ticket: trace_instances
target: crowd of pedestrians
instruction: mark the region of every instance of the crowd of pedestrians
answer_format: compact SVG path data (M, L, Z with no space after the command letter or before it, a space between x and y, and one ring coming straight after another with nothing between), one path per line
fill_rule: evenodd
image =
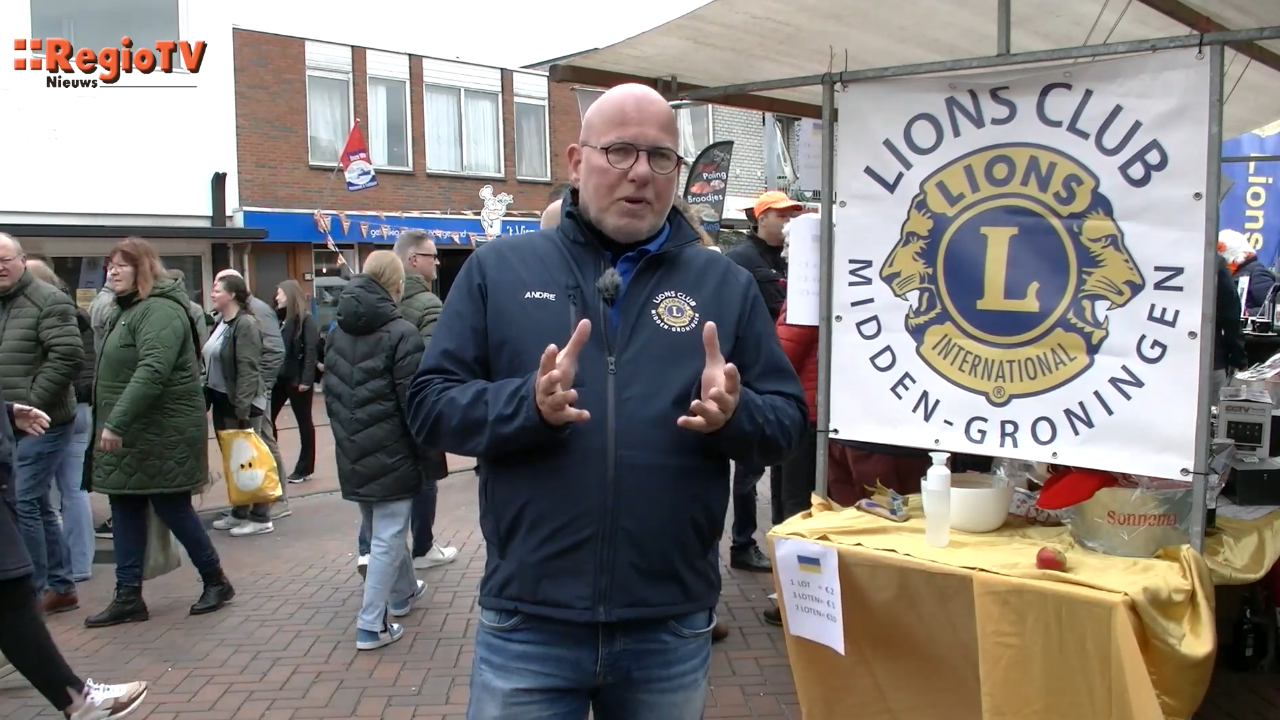
M192 501L209 487L222 458L209 456L209 430L250 430L262 439L286 484L309 481L315 470L316 441L311 402L322 371L320 333L300 286L290 279L276 288L273 307L252 294L242 274L230 268L216 274L208 314L188 291L182 273L166 269L151 244L133 237L117 243L105 261L103 287L86 310L76 307L71 292L43 258L26 256L19 240L0 233L0 391L7 402L0 428L0 605L0 654L52 703L72 720L109 720L133 712L148 692L145 682L105 685L77 678L57 650L42 617L80 608L75 584L92 577L95 536L111 538L115 559L115 590L108 606L83 620L90 629L149 620L143 593L155 533L161 524L185 551L204 585L189 614L215 613L237 594ZM403 617L426 588L413 571L454 561L458 551L434 541L436 482L448 474L443 451L422 451L408 431L408 390L443 304L429 289L437 264L434 246L424 233L402 238L394 253L375 253L342 297L338 326L328 336L328 404L337 409L332 426L343 496L358 503L363 523L355 542L369 576L357 626L357 648L376 649L403 633L389 618ZM291 512L282 491L278 501L232 508L211 525L235 538L270 533ZM276 439L275 421L285 404L292 405L300 436L300 453L287 476ZM94 529L89 492L107 496L111 517Z

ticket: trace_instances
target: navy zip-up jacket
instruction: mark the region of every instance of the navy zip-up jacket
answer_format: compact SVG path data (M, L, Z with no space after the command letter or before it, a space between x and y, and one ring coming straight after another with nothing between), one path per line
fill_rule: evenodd
M721 535L730 494L729 460L767 467L785 460L805 429L807 408L798 378L782 350L768 312L751 275L723 255L707 251L679 212L672 212L662 236L616 260L626 282L612 309L596 290L596 281L612 262L566 198L559 228L498 239L479 248L463 267L452 287L434 336L409 392L410 425L420 444L480 459L480 521L488 551L478 604L487 609L526 612L573 622L608 622L672 617L714 607L721 588L714 548ZM591 338L581 351L574 386L590 420L555 429L543 421L535 404L534 381L542 352L550 343L563 347L581 318L592 320ZM700 335L707 321L715 321L725 359L739 367L743 386L737 410L722 430L707 435L676 426L696 396L706 357Z

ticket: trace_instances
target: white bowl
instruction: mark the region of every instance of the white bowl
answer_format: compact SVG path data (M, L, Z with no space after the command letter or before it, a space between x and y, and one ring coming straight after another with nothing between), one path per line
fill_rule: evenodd
M966 473L953 475L950 497L950 529L969 533L985 533L997 530L1004 524L1008 516L1013 493L1013 486L1002 478L996 478L988 474Z

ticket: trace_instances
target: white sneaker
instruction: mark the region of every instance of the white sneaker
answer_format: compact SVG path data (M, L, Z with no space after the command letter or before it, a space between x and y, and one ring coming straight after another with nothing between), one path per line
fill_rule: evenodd
M443 547L437 544L435 544L428 553L413 560L413 565L415 569L427 569L447 564L456 560L458 553L458 549L453 547Z
M370 555L359 555L357 562L357 572L361 575L362 580L366 578L368 565L370 560Z
M242 521L229 515L225 515L213 521L212 526L215 530L231 530L239 526Z
M270 533L274 531L273 523L269 522L263 523L251 521L246 521L231 529L229 534L234 537L240 537Z
M69 715L69 720L116 720L124 717L136 710L146 696L148 689L146 682L135 682L113 685L100 684L88 679L84 686L84 705Z

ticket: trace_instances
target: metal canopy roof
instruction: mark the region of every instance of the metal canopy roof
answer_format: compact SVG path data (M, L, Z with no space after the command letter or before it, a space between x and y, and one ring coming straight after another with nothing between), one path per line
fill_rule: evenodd
M605 87L638 80L653 85L674 78L683 91L819 74L987 56L997 53L997 0L746 0L715 0L679 18L614 45L576 55L550 65L551 80ZM1011 20L1011 51L1015 53L1156 38L1217 30L1239 30L1280 25L1280 1L1265 0L1013 0ZM1225 82L1224 137L1232 137L1280 119L1280 40L1228 46ZM821 88L815 86L727 96L715 102L774 112L820 118Z

